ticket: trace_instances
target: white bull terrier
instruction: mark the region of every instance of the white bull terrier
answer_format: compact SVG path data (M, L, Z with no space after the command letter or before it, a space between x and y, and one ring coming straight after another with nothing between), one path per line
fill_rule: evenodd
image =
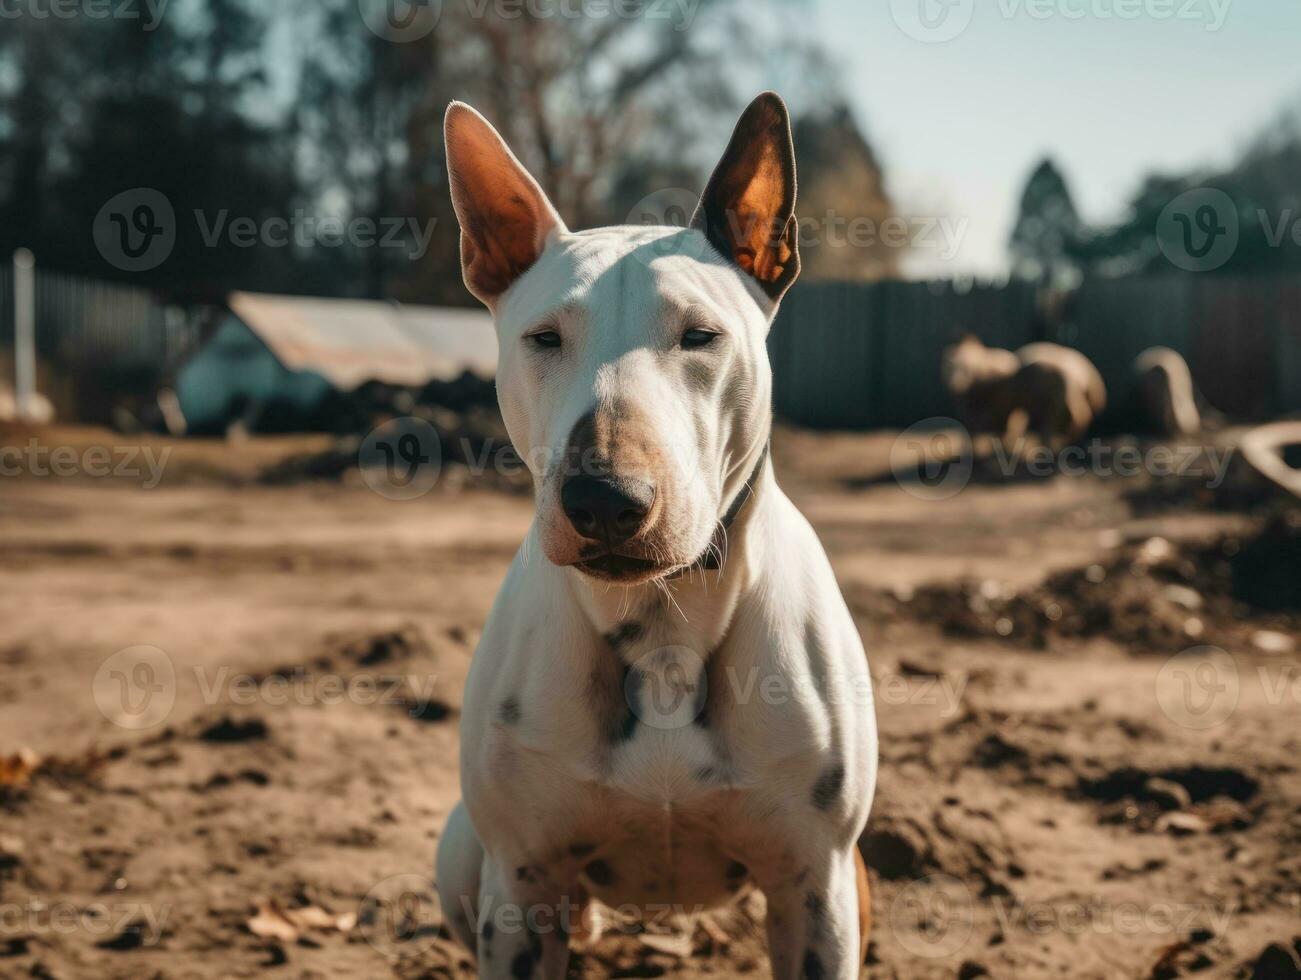
M447 156L467 287L492 311L501 343L497 387L505 423L536 484L536 517L492 609L468 677L461 728L462 801L448 818L437 856L437 885L447 925L475 954L483 978L565 978L571 933L592 922L582 911L593 898L609 908L689 914L728 902L753 885L764 891L773 977L857 978L865 955L869 903L866 874L856 844L869 814L877 768L876 726L864 650L820 541L775 481L767 450L771 425L771 375L765 340L780 299L799 273L795 158L786 106L768 93L747 108L689 227L617 227L572 233L491 125L469 106L453 103L446 117Z

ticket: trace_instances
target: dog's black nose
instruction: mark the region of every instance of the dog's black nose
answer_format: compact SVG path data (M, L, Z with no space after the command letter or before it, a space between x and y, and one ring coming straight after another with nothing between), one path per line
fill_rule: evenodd
M573 526L584 537L600 541L612 546L626 542L640 531L654 501L655 491L652 485L638 480L584 475L570 477L562 486L561 499L563 510Z

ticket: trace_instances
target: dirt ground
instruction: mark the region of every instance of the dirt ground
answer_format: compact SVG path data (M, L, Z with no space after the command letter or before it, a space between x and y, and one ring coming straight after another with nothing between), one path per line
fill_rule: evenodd
M356 479L266 486L256 475L286 456L321 450L321 439L265 439L246 444L146 442L152 450L173 449L154 488L147 473L90 476L85 449L99 445L120 458L124 437L90 430L50 430L32 438L74 450L69 476L0 476L0 976L41 978L472 977L467 959L443 937L430 877L438 830L457 797L457 715L467 665L498 583L531 515L526 495L482 488L454 473L416 501L387 500ZM1260 609L1232 595L1234 562L1251 541L1253 514L1212 512L1191 496L1151 503L1130 480L1086 478L974 483L944 502L923 499L886 477L892 438L779 432L773 449L779 477L820 531L860 625L876 680L883 770L864 846L872 872L874 921L868 977L1301 977L1301 657L1295 612ZM762 977L761 896L706 919L642 932L621 923L575 958L574 977Z

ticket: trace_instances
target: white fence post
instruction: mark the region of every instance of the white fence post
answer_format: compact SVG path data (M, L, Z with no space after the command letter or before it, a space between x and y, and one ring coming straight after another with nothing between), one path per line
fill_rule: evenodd
M13 258L14 269L15 379L16 406L20 418L29 418L35 411L36 381L34 255L30 250L24 248L16 251Z

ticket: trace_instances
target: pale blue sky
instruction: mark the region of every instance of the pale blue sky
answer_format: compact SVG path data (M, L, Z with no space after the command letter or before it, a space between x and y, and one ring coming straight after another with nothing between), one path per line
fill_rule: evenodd
M1045 153L1054 156L1065 171L1085 218L1099 222L1119 218L1144 173L1185 170L1227 163L1275 115L1285 100L1301 95L1301 4L1291 0L951 0L949 30L971 17L962 33L942 43L917 41L898 25L894 12L915 29L917 3L930 3L937 18L945 0L820 0L816 33L845 69L844 87L887 168L891 190L905 212L967 220L958 257L946 263L927 251L913 273L998 272L1005 263L1005 245L1026 175ZM1138 17L1122 18L1119 11L1138 11ZM1037 20L1029 9L1048 12ZM1207 28L1222 16L1218 31Z

